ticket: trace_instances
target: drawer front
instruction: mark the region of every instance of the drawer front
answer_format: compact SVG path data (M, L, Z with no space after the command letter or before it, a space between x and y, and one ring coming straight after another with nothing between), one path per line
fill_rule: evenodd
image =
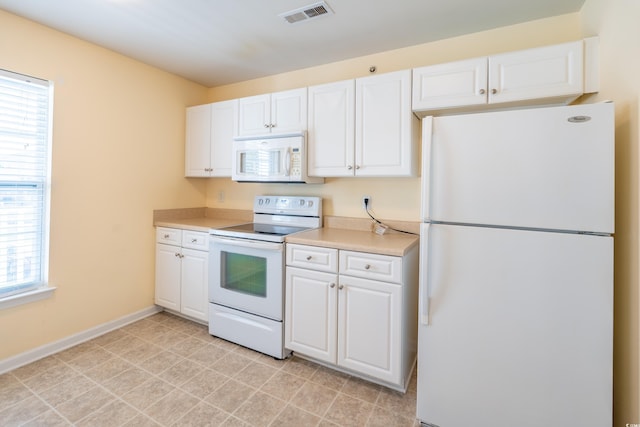
M182 233L182 247L188 248L208 251L209 235L208 233L195 231L183 230Z
M162 227L156 227L156 242L161 243L179 246L181 245L182 234L182 230L178 229Z
M319 247L293 244L286 244L286 265L321 271L338 273L337 256L337 249Z
M348 251L340 251L340 274L348 275L382 281L396 283L401 283L402 279L402 258L393 256L381 255Z

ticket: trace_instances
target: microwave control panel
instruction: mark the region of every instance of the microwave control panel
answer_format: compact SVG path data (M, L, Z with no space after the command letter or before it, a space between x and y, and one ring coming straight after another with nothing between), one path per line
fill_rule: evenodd
M301 177L302 173L302 162L300 150L299 148L292 148L291 161L291 169L290 176L295 177Z

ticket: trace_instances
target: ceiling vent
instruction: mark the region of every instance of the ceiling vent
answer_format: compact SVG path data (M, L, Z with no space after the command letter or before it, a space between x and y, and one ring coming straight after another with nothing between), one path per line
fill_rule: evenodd
M291 24L310 20L311 19L320 17L326 15L333 14L333 12L326 2L322 1L280 14L279 16L283 18Z

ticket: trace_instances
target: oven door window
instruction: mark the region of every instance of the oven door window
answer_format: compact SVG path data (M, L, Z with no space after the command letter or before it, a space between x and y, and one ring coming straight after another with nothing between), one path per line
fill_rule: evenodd
M253 296L265 298L267 295L267 260L266 258L230 252L223 252L221 254L221 287L228 290Z

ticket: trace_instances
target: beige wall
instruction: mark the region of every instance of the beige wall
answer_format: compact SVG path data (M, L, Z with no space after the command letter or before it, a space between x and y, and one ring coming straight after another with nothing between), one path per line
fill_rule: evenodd
M205 88L96 46L0 11L0 67L54 81L55 86L54 103L50 264L50 281L57 289L53 298L0 311L0 360L149 307L153 305L154 254L153 209L202 206L205 200L205 182L184 180L184 106L205 102L207 92Z
M638 170L640 153L638 149L639 135L640 55L640 27L637 22L640 15L640 3L636 0L586 0L581 15L585 34L599 34L601 46L601 92L588 101L594 102L607 99L614 100L616 107L616 200L614 334L614 399L615 427L621 427L628 423L640 423L640 302L638 264L640 254L638 237L639 207L638 191L640 190Z

